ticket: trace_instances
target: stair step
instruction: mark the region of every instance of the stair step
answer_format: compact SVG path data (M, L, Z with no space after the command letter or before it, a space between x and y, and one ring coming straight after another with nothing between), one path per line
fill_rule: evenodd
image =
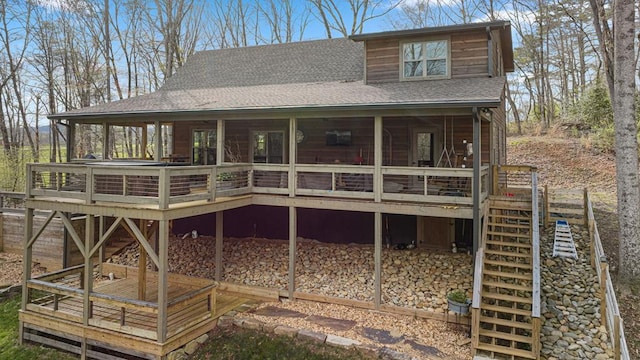
M529 249L531 248L531 244L522 243L514 242L510 242L491 240L486 240L486 244L499 246L516 247L522 248Z
M522 297L510 295L496 293L484 291L482 293L482 297L493 299L508 301L516 302L519 303L532 304L532 299L528 297Z
M522 285L505 283L503 282L483 281L482 284L483 286L487 286L501 288L509 289L514 290L526 292L532 292L532 291L531 287L524 286Z
M498 266L510 267L524 269L532 269L532 265L531 264L521 263L502 261L497 260L485 259L485 264L493 265Z
M533 330L533 325L529 323L522 322L502 319L494 317L484 316L480 316L480 322L483 323L495 324L496 325L513 327L514 328L518 328L526 330Z
M492 213L488 216L495 218L505 219L514 220L526 220L530 221L532 217L527 216L508 214L494 214ZM490 211L492 210L491 208ZM525 224L520 224L523 225Z
M492 254L510 257L512 257L531 258L532 255L529 253L522 253L508 252L495 250L489 249L485 249L485 253L488 254Z
M531 311L528 310L518 309L507 307L482 303L480 308L483 310L498 312L518 315L527 316L531 316Z
M498 339L502 339L506 340L520 342L518 343L532 344L533 339L530 337L503 332L487 330L483 329L479 329L479 336L486 336Z
M513 273L501 271L485 270L487 269L483 270L483 275L496 276L504 278L510 278L524 280L532 280L532 274Z
M530 224L514 224L506 223L496 222L488 221L488 226L509 228L514 229L530 229Z
M532 352L508 347L483 343L480 343L476 348L477 350L488 351L490 352L516 356L518 357L530 359L536 359L536 356Z
M529 239L531 238L530 234L526 234L516 233L506 232L492 231L488 230L487 233L489 235L501 236L505 237L520 238Z

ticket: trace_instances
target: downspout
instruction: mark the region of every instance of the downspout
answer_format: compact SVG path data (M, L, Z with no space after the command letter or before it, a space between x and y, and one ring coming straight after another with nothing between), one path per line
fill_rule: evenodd
M478 249L481 232L480 196L480 184L481 150L480 141L481 137L480 135L481 127L480 125L481 121L478 107L473 107L472 111L473 123L473 175L472 190L473 212L473 249L474 257Z

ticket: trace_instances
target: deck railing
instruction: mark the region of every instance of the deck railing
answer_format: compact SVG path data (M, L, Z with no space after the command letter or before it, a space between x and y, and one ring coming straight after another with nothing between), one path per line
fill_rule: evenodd
M371 166L328 164L294 165L294 175L290 176L291 166L286 164L225 164L217 166L118 166L114 160L113 164L27 164L27 182L26 199L37 196L75 199L89 204L97 202L114 202L156 205L165 210L172 204L198 200L213 200L217 197L227 197L253 193L290 194L297 196L314 196L365 199L375 199L374 186L375 167ZM459 168L399 167L385 166L381 168L380 186L380 200L472 205L472 189L473 169ZM484 166L481 170L481 201L486 198L489 188L489 168Z
M104 285L99 282L89 296L88 325L152 340L157 340L158 305L156 302L133 299L117 294L109 294L100 292ZM26 310L48 315L52 318L70 321L77 323L83 323L83 307L84 291L81 287L85 267L81 265L42 275L27 282L28 301ZM197 288L170 300L167 305L167 339L188 330L193 326L214 316L216 303L215 282L196 278L192 283L197 285ZM185 282L184 276L169 273L169 282ZM109 264L112 268L118 265ZM154 273L147 273L148 277Z
M611 339L614 352L614 359L619 360L631 360L624 332L623 320L620 315L620 312L607 260L601 240L594 214L593 208L589 193L585 189L584 194L584 203L586 206L587 221L590 237L591 266L595 268L598 276L600 286L601 304L600 308L602 321L605 323Z

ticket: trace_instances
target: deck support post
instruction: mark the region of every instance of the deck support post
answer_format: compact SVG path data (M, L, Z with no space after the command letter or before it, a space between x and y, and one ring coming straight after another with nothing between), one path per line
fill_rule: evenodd
M33 219L34 209L26 207L25 212L24 239L23 252L23 271L22 294L21 308L24 312L29 301L29 291L26 283L31 279L32 253L32 246L28 245L29 241L33 235ZM24 345L23 331L24 333L24 325L21 320L19 323L19 343Z
M288 296L290 300L294 300L294 293L296 288L295 279L295 272L296 259L297 255L296 250L297 224L297 209L293 206L289 206L289 258L288 277L289 275L288 284Z
M473 210L472 208L473 216L473 252L475 256L478 249L481 233L480 193L481 191L480 183L481 179L480 177L481 157L481 119L478 108L474 107L472 111L473 113L473 175L472 192Z
M374 121L374 172L373 181L374 201L377 203L381 202L381 197L383 189L382 168L382 151L383 143L382 145L383 133L383 123L382 116L375 116Z
M158 235L159 244L158 281L158 313L157 322L158 342L163 343L167 341L167 320L168 316L167 312L168 294L168 246L169 224L169 220L159 220Z
M109 129L109 125L105 120L102 124L103 147L102 152L102 159L109 159L111 154L110 153L110 144L111 142Z
M375 212L374 215L374 301L375 309L378 310L380 309L381 301L381 270L382 234L382 216L381 212Z
M101 277L103 274L102 269L102 265L105 260L105 255L104 251L105 247L105 242L103 242L100 246L98 252L98 275ZM101 241L105 233L105 225L106 225L104 216L99 216L98 219L99 219L98 232L98 241Z
M83 286L83 325L88 325L91 314L91 309L90 296L92 291L93 279L91 248L93 248L95 227L95 216L87 213L85 221L84 262Z
M216 212L216 221L215 226L216 230L215 259L215 281L222 281L222 270L223 266L222 262L223 256L223 244L224 224L223 219L224 213L221 209L220 211Z
M148 159L147 158L147 154L146 150L148 143L148 133L146 125L144 125L141 130L141 153L142 151L141 158L144 160Z

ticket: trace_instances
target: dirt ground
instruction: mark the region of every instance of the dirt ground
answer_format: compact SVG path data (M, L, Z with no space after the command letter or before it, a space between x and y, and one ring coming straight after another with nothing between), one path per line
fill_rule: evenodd
M513 164L525 164L537 166L540 184L556 188L575 189L588 188L592 197L598 228L609 263L612 276L615 282L618 274L619 255L618 250L618 231L616 193L616 171L614 155L595 152L584 147L579 140L560 135L532 137L509 137L507 148L508 163ZM616 288L617 295L631 357L640 359L640 278L638 283L628 288Z

